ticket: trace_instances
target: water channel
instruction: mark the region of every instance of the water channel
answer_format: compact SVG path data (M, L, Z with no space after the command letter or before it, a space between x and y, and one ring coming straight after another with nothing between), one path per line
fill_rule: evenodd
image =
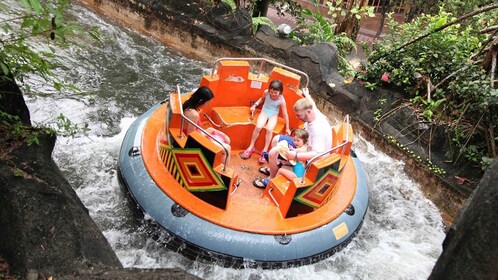
M357 236L345 249L329 258L316 264L287 269L273 270L251 269L236 270L190 260L166 248L151 238L150 228L138 221L116 178L116 162L121 141L127 128L135 118L155 103L161 101L178 84L185 91L194 89L198 84L201 75L210 71L211 65L185 57L157 41L111 22L79 6L74 6L72 13L77 21L86 26L98 26L101 30L102 42L80 38L77 46L57 50L63 65L55 72L80 88L82 92L56 91L37 77L32 77L27 81L36 95L26 96L34 123L51 123L62 113L73 122L81 126L86 123L91 130L87 136L58 138L53 157L73 187L125 267L148 268L167 268L178 267L204 279L421 279L427 279L440 253L444 235L441 218L435 205L424 197L417 184L403 170L404 164L379 151L360 134L355 135L354 148L369 175L370 193L370 206L362 228Z

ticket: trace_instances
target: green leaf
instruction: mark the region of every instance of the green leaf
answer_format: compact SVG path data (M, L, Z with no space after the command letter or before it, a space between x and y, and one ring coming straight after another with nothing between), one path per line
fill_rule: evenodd
M9 73L9 70L7 66L2 62L0 62L0 67L1 67L4 74L6 77Z
M30 3L33 8L37 14L41 14L43 10L43 8L41 4L38 0L29 0Z
M30 12L31 10L31 6L29 0L21 0L21 5Z

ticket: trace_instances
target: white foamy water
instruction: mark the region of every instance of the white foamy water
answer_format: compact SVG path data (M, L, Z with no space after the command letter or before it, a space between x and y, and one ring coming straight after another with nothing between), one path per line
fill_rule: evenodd
M360 135L355 136L354 148L369 175L370 193L370 205L362 229L345 249L329 258L316 264L287 269L270 270L252 269L237 270L189 260L177 253L171 251L152 239L149 228L138 222L131 205L120 188L116 176L116 166L119 148L125 132L135 118L155 103L160 101L178 84L186 90L195 88L207 66L197 61L182 57L155 41L105 21L100 17L80 7L75 7L75 17L83 24L100 26L102 30L102 43L96 43L85 38L78 47L57 51L63 61L63 67L56 72L76 84L83 91L79 93L66 92L49 94L54 90L35 77L31 77L28 82L34 90L43 94L26 98L35 123L50 123L61 113L80 126L87 123L91 130L87 136L71 137L59 137L53 155L55 160L100 228L125 267L150 268L167 268L178 267L205 279L420 279L427 279L441 251L441 244L444 238L441 218L436 207L422 195L417 183L410 179L403 170L404 163L393 159L379 151Z

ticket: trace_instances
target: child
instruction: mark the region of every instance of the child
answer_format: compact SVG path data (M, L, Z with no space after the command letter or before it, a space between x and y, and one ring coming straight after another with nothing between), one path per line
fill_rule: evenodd
M295 129L293 135L293 141L296 148L294 151L298 153L301 152L306 152L310 151L310 147L307 144L309 136L308 132L303 129ZM293 162L290 158L289 161L292 165L292 170L284 168L280 168L277 173L277 175L280 174L286 177L287 179L292 180L296 178L302 177L304 174L305 168L305 163L297 161L298 162Z
M264 103L261 112L258 117L255 128L252 134L250 145L241 156L242 159L248 159L254 151L254 146L262 128L266 124L265 144L258 162L264 163L265 159L262 153L267 151L272 137L272 132L276 125L278 120L279 108L281 108L283 117L284 117L286 129L286 133L290 135L288 112L287 114L286 103L283 94L283 83L279 80L272 80L267 91L266 89L261 97L250 108L251 112L254 112L257 106L264 100Z

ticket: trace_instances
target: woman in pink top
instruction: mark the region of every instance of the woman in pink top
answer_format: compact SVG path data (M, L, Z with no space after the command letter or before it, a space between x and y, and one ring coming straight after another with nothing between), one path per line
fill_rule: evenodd
M204 107L210 103L210 100L214 98L214 95L210 88L205 86L202 86L195 91L190 97L190 98L183 103L183 110L185 117L186 117L196 123L200 127L202 127L202 123L200 117L200 113ZM227 157L227 163L228 165L229 156L231 149L230 142L230 138L224 133L212 127L208 127L205 131L221 142L223 146L227 149L228 153L229 154L224 156ZM187 122L183 132L187 135L196 130L201 132L198 128L191 124ZM215 143L220 144L216 142L209 137L207 137Z

